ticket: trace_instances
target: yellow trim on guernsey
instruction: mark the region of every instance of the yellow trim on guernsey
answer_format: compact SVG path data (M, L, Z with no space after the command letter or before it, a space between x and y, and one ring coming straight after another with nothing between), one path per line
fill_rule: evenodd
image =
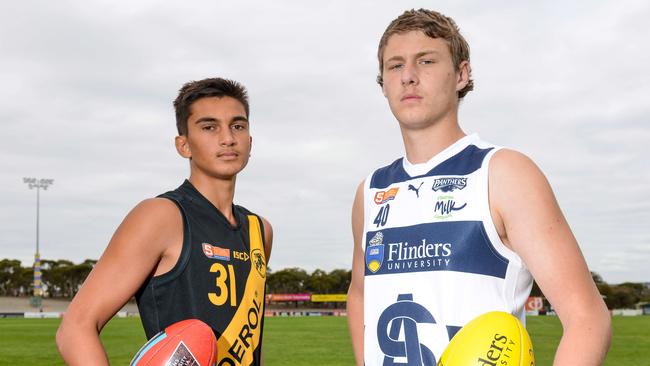
M217 342L218 349L217 354L217 366L228 366L252 365L254 361L253 355L255 350L259 347L261 340L261 331L264 307L264 294L266 271L266 259L259 220L256 215L248 215L250 242L250 270L246 282L245 290L238 308L229 325L219 338Z

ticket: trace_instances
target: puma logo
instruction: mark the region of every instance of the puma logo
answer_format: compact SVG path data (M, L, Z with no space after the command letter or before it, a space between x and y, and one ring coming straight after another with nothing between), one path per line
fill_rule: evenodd
M419 190L421 187L423 183L422 181L418 187L419 188L416 188L411 184L408 185L408 190L410 191L414 191L416 193L416 197L419 198Z

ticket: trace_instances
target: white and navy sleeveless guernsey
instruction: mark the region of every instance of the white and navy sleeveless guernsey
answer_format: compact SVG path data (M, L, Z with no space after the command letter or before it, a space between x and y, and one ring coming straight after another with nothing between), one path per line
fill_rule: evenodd
M498 148L479 139L475 134L461 139L424 164L411 164L403 157L369 175L364 184L364 235L365 267L364 290L364 349L365 365L416 365L435 366L450 339L463 325L480 314L495 310L507 311L525 322L524 305L532 286L532 277L519 257L502 243L491 219L488 200L488 168L490 159Z
M219 210L186 180L179 188L158 196L172 200L179 208L183 218L183 242L180 257L172 270L159 276L149 278L135 295L147 339L174 323L188 318L197 318L211 326L217 338L218 350L216 366L260 366L261 357L266 269L266 257L264 249L263 226L260 218L241 206L233 205L233 211L238 225L232 226Z

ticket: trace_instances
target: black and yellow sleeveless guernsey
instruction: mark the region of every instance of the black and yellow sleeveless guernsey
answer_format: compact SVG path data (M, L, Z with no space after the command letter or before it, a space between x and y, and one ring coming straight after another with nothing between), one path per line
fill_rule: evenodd
M243 207L233 205L233 211L238 224L234 228L219 211L186 180L179 188L159 196L174 201L182 213L184 226L182 250L178 261L172 270L162 275L150 278L138 291L136 298L145 332L148 339L168 326L183 319L197 318L211 326L218 340L218 366L260 365L263 322L266 269L266 257L264 249L261 219Z

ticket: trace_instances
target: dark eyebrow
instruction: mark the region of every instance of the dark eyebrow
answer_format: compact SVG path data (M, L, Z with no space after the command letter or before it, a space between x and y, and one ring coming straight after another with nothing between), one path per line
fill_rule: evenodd
M213 117L207 116L206 117L202 117L196 120L194 124L198 124L204 122L219 122L219 119ZM236 122L241 121L248 122L248 120L245 116L241 115L237 115L231 119L231 122Z
M241 121L245 122L249 122L247 118L245 116L239 115L234 117L231 120L231 122L237 122Z
M204 122L216 122L219 120L212 117L202 117L195 121L195 124L198 124Z

